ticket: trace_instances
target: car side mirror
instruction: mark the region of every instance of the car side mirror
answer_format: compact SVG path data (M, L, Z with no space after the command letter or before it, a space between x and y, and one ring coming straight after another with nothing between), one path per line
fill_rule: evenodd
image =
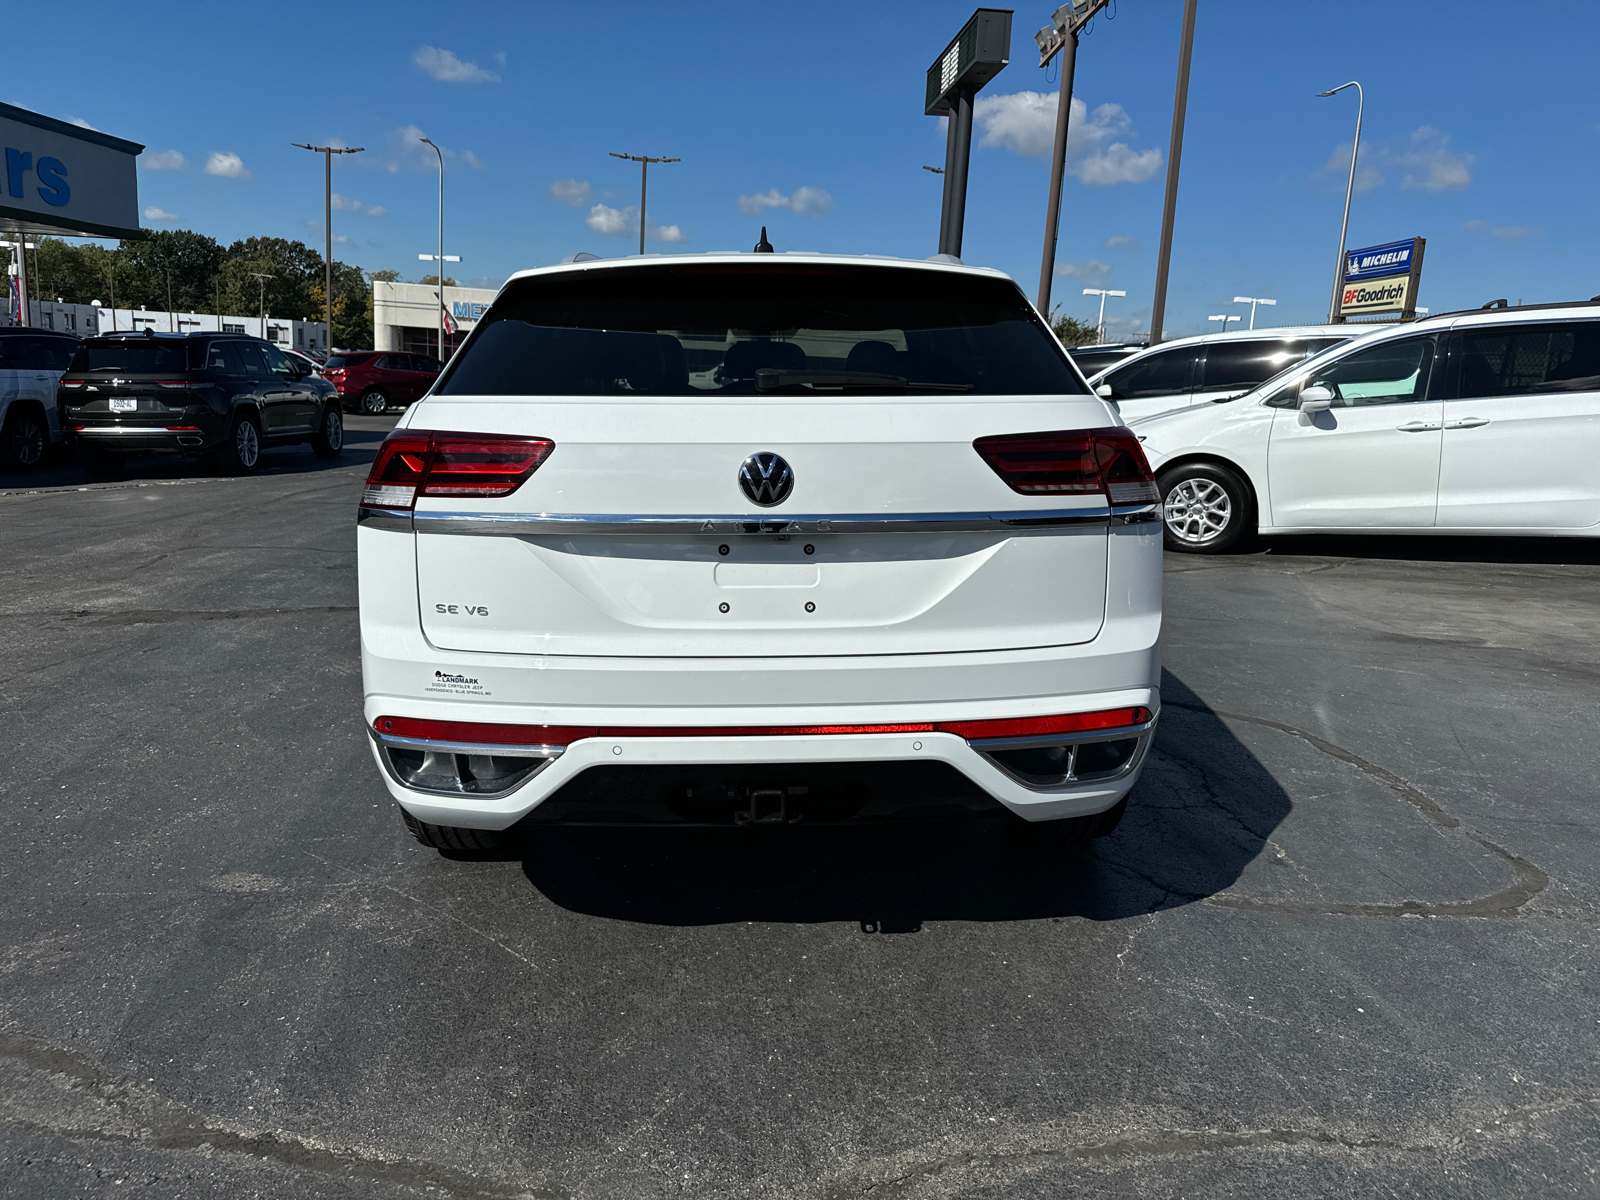
M1113 398L1113 389L1110 384L1102 383L1095 388L1095 393L1098 397L1109 400Z
M1334 397L1332 391L1328 388L1317 384L1303 389L1300 399L1300 411L1304 413L1315 413L1329 410L1332 406Z

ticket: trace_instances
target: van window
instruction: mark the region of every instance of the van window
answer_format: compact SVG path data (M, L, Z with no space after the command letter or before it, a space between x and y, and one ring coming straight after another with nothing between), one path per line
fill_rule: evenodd
M1313 370L1307 378L1307 385L1327 387L1333 394L1333 407L1352 407L1425 400L1434 356L1435 338L1430 335L1393 340L1337 358Z
M898 394L921 386L980 394L1083 394L1084 388L1057 341L1013 283L1005 280L948 272L890 267L778 262L774 263L714 263L583 271L522 279L507 286L441 378L437 393L460 395L758 395L757 373L790 396L843 386L859 394Z
M1207 346L1200 391L1234 390L1247 391L1305 358L1305 351L1302 342L1277 338L1255 341L1235 341L1211 343Z
M1156 352L1110 372L1101 383L1112 387L1112 398L1116 400L1133 399L1185 393L1189 390L1190 369L1195 353L1194 346L1184 346Z
M1600 322L1549 322L1534 324L1465 329L1462 334L1462 359L1457 393L1460 399L1530 393L1600 390Z

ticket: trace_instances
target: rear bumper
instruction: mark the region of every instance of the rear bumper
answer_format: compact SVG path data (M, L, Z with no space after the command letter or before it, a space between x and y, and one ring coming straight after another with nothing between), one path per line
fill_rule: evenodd
M63 420L63 438L67 445L83 445L106 451L134 453L145 453L165 451L191 453L214 447L224 441L227 431L226 422L194 420L189 418L173 421L172 425L186 425L194 428L174 429L164 425L115 424L103 419L79 418Z
M429 823L501 830L536 812L540 805L588 770L623 766L635 768L706 767L732 777L760 778L762 770L789 778L806 778L804 770L777 770L812 765L941 763L955 770L1003 807L1031 822L1100 813L1116 804L1136 783L1147 757L1156 722L1155 716L1139 727L1097 732L1090 743L1133 742L1125 761L1091 779L1031 786L992 756L992 747L948 733L748 737L700 737L588 738L561 749L539 748L525 757L533 775L500 795L448 795L406 787L390 752L428 750L435 755L483 753L486 747L387 738L368 727L374 757L392 797L414 816ZM1141 692L1145 705L1155 704L1154 693ZM510 747L493 747L495 754L505 755ZM1071 738L1037 739L1070 742Z

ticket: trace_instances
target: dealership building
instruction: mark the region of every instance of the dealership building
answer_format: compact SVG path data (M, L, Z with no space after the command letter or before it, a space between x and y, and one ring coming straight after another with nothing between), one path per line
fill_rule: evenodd
M444 354L439 354L439 289L436 285L380 281L373 282L373 346L375 350L427 354L447 358L473 328L497 293L496 289L488 289L445 286L443 300L455 328L454 334L446 332Z

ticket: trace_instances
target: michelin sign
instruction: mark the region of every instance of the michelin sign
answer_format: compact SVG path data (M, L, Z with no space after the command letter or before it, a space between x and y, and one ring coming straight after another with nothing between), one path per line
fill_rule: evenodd
M1339 314L1341 319L1349 315L1398 314L1401 321L1415 319L1416 299L1426 239L1419 237L1411 239L1348 251L1345 260Z

